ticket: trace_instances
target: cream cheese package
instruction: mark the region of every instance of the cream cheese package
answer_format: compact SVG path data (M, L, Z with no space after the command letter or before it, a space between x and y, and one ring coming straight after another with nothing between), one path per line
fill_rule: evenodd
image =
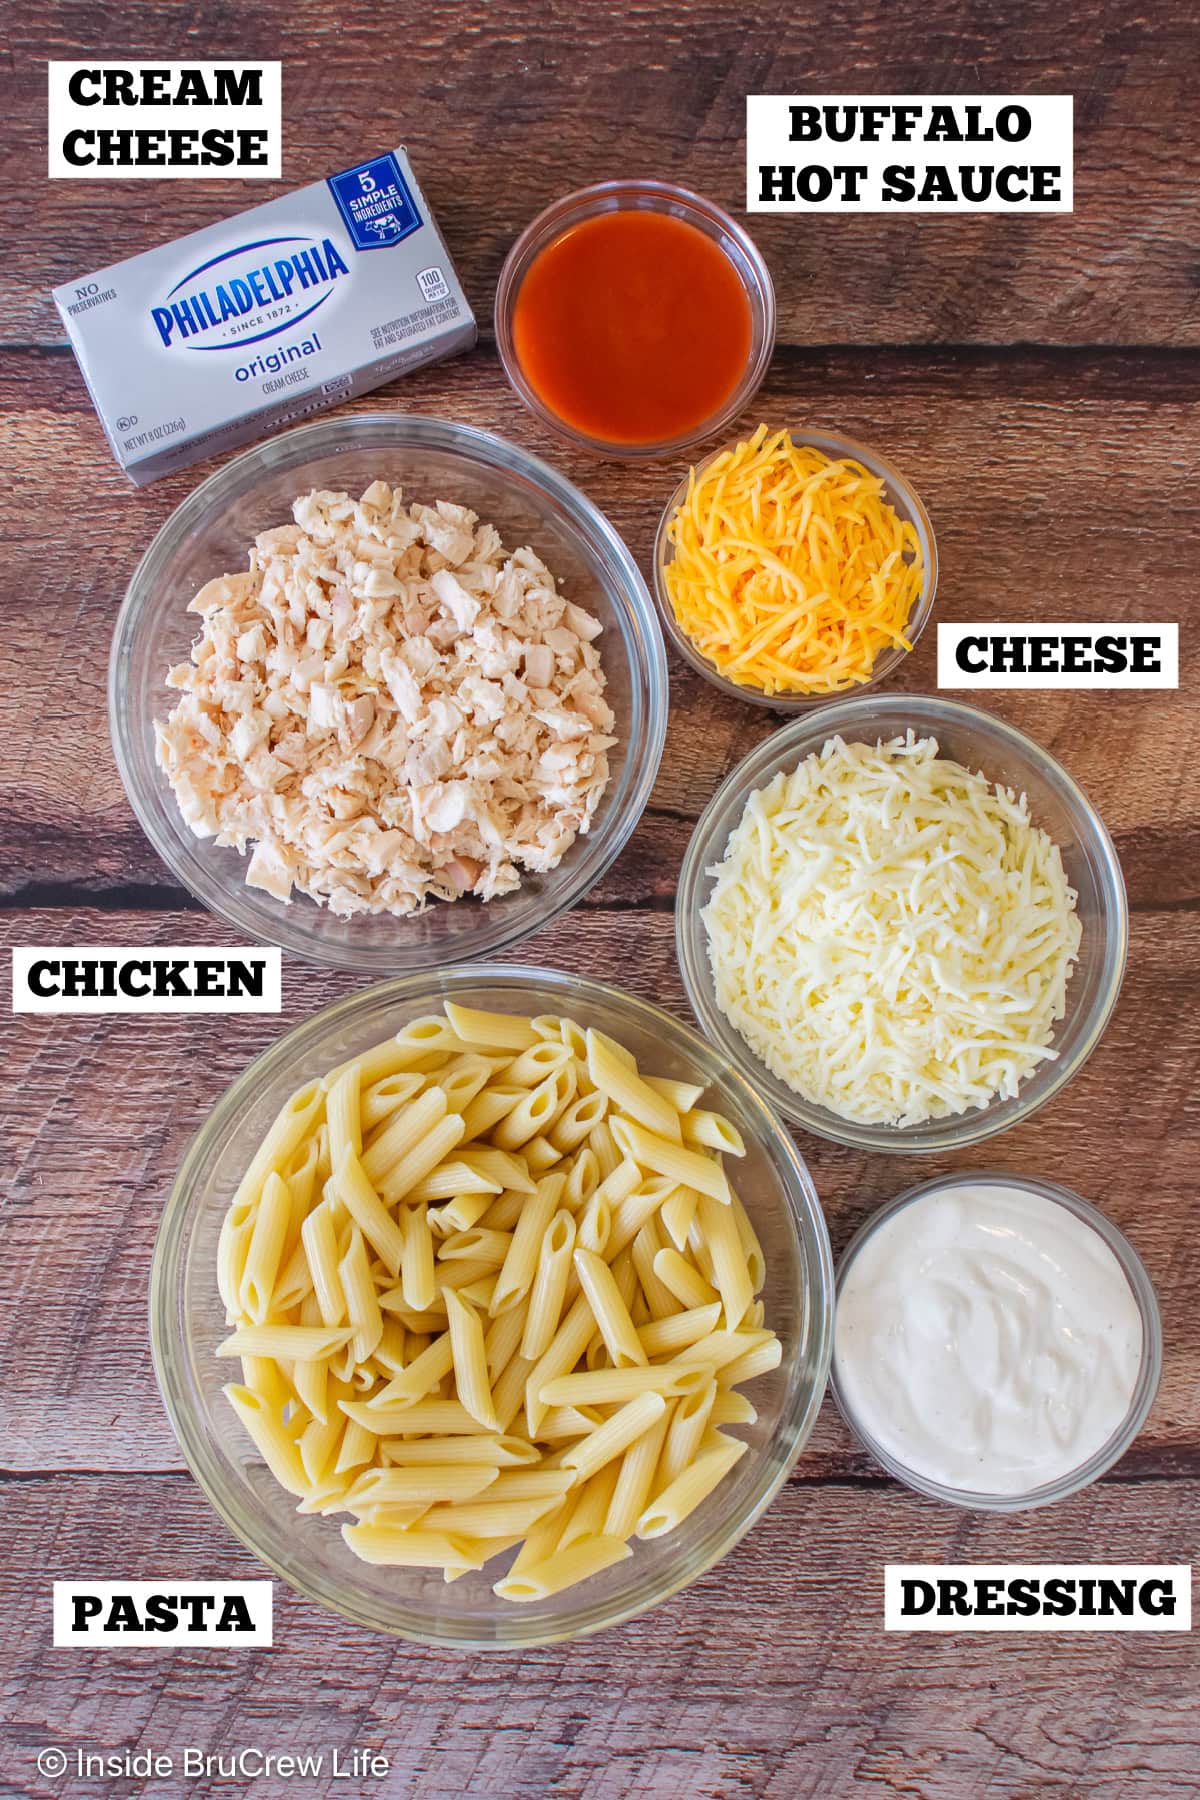
M403 147L55 290L53 296L115 456L135 484L142 484L365 392L411 369L469 348L476 339L475 319Z

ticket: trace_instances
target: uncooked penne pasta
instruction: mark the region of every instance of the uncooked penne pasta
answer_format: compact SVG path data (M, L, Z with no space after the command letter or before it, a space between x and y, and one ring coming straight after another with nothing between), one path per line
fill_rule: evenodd
M465 1042L496 1049L505 1049L521 1052L538 1042L538 1035L527 1017L464 1007L456 1002L446 1001L445 1007L446 1016L458 1037Z
M648 1130L676 1143L681 1142L681 1129L678 1111L663 1096L643 1081L636 1068L616 1055L612 1043L594 1030L587 1033L587 1070L594 1087L607 1096L615 1112L638 1122ZM614 1134L620 1139L614 1123Z
M764 1260L758 1236L720 1161L744 1148L725 1115L700 1108L701 1084L650 1074L612 1037L554 1013L529 1019L451 1004L296 1091L248 1165L218 1236L217 1280L230 1328L218 1354L240 1358L242 1379L224 1390L258 1454L305 1515L351 1515L342 1537L354 1554L376 1564L440 1570L444 1580L476 1579L485 1562L507 1551L512 1565L493 1585L498 1596L525 1604L612 1567L631 1553L632 1538L659 1536L689 1516L746 1450L718 1427L753 1424L758 1416L737 1385L779 1365L783 1347L764 1323Z
M747 1445L739 1440L727 1440L717 1447L705 1451L647 1506L636 1525L636 1535L643 1539L654 1539L674 1530L711 1492L746 1451Z
M545 1560L509 1574L494 1585L494 1591L498 1596L521 1604L545 1598L594 1575L629 1557L633 1552L621 1539L596 1536L578 1540L565 1550L555 1552Z
M613 1134L619 1148L641 1168L669 1178L672 1182L689 1186L726 1204L730 1203L730 1189L723 1170L717 1161L647 1129L633 1117L615 1117L612 1124Z
M241 1277L239 1298L242 1311L256 1324L262 1324L268 1316L285 1241L292 1222L293 1205L290 1187L280 1174L273 1170L266 1177L254 1218Z

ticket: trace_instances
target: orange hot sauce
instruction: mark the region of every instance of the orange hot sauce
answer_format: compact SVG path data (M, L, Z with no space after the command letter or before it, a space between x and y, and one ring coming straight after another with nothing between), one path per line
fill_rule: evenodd
M546 408L579 433L615 444L645 444L677 438L701 425L727 401L743 376L752 346L751 308L742 280L726 253L700 229L681 219L649 211L620 210L596 216L569 228L535 256L516 294L512 327L515 352L526 380Z

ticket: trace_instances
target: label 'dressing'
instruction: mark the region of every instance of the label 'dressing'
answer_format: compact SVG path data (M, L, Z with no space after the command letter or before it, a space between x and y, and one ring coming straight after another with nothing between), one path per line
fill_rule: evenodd
M1173 689L1178 687L1179 625L1171 623L1082 624L1033 622L1012 624L938 623L938 688L1022 689Z
M884 1566L884 1623L886 1631L1189 1631L1191 1624L1191 1566L1102 1564L1052 1565L983 1564L979 1565L912 1564Z
M12 950L12 1009L14 1013L68 1014L225 1013L279 1012L281 1008L281 950L272 947L162 946L135 947L83 946L19 947Z
M140 1645L172 1647L182 1641L225 1647L269 1647L273 1641L273 1583L267 1579L236 1582L154 1580L106 1582L84 1580L53 1583L53 1643L55 1647L105 1644L122 1649Z
M48 66L48 174L51 179L130 179L278 178L281 173L281 62L169 61L85 62L51 61Z
M1073 210L1073 100L1071 95L748 95L747 100L747 210L751 212L857 211L862 212L1069 212Z

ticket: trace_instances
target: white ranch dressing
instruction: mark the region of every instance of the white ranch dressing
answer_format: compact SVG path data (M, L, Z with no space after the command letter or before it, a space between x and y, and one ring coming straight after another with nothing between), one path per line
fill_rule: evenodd
M1144 1351L1140 1306L1112 1249L1090 1225L1050 1197L1014 1185L967 1183L931 1192L899 1208L865 1240L846 1269L837 1304L834 1359L835 1378L847 1409L876 1443L909 1470L945 1487L993 1495L1020 1495L1068 1475L1102 1447L1128 1414Z

